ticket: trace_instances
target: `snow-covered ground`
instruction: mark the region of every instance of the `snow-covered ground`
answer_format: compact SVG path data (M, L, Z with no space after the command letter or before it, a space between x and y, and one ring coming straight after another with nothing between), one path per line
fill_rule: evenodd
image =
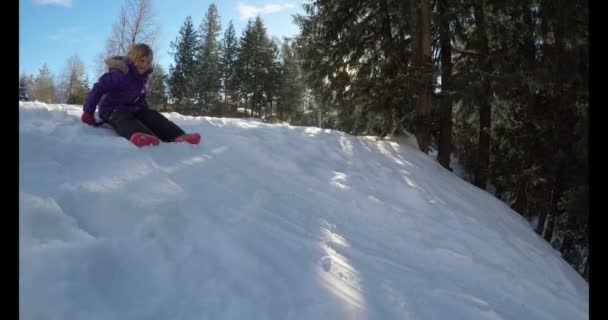
M166 115L186 130L199 132L203 136L201 146L170 143L139 149L107 129L89 127L80 122L81 107L21 101L19 106L20 160L19 173L20 319L466 319L588 319L588 284L544 241L535 234L527 222L498 199L462 180L410 145L347 135L341 132L251 120L182 116L174 112Z

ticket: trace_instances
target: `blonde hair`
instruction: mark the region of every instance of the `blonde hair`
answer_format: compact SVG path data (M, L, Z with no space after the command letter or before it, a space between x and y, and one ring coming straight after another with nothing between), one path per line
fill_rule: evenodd
M128 53L127 55L128 59L132 61L136 61L140 58L145 57L149 57L150 61L152 61L153 57L153 53L151 49L148 45L142 43L134 45L130 48Z

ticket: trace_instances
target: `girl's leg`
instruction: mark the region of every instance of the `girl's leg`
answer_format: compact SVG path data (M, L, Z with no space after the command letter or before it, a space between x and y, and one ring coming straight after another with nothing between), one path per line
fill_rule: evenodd
M108 117L107 122L113 127L117 134L129 140L134 133L143 133L151 135L155 135L148 127L132 114L128 112L116 110Z
M148 128L161 140L165 142L172 142L179 136L186 134L181 128L171 121L155 110L145 108L139 111L134 114L135 117Z

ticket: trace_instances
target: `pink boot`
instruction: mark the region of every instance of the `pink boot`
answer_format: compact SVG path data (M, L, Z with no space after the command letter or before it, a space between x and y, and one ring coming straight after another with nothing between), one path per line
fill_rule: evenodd
M159 143L159 139L155 136L154 136L139 132L138 132L131 135L130 140L133 144L140 148L149 145L158 145Z
M200 140L200 135L197 133L191 133L189 134L185 134L178 137L173 141L176 142L186 142L192 144L199 144Z

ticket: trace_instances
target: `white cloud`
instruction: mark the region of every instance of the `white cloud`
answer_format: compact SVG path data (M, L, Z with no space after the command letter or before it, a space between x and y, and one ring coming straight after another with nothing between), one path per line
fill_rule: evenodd
M288 9L297 7L297 5L291 3L278 5L276 4L267 4L261 7L257 7L244 4L241 2L237 5L237 9L240 15L240 18L244 20L245 19L251 18L257 15L272 13L280 12L280 11Z
M72 7L72 0L33 0L34 5L35 4L42 5L57 5L64 6L70 8Z

